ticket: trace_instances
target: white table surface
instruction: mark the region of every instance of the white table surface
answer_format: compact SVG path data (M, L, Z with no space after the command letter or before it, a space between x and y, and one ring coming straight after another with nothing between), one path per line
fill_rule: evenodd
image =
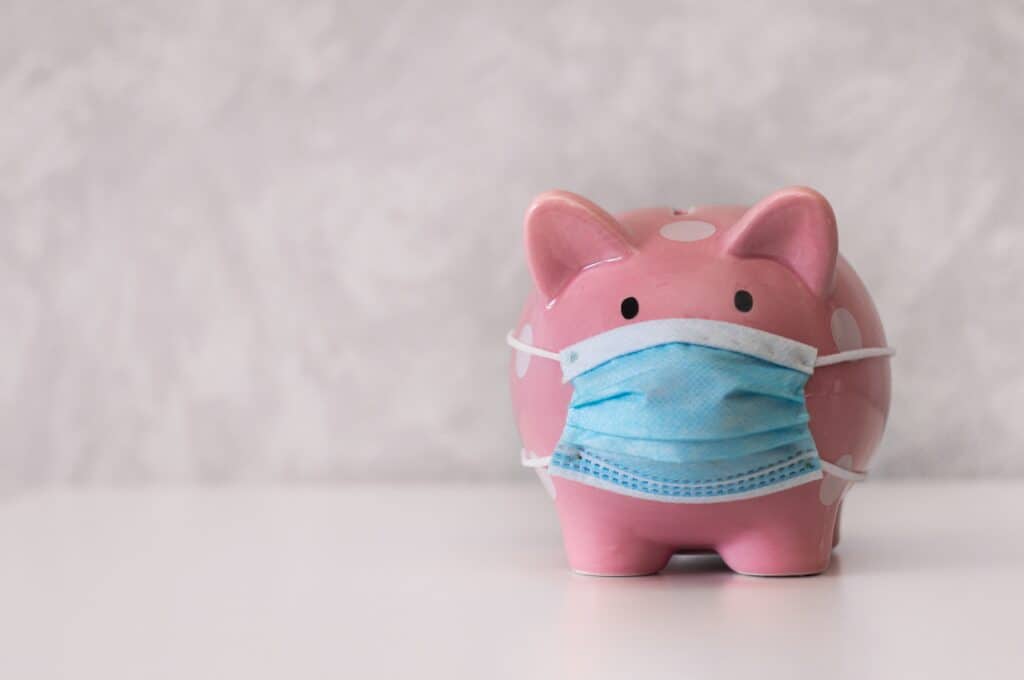
M903 484L871 482L851 492L844 511L843 539L829 572L819 577L771 579L733 575L714 556L679 557L658 577L616 579L575 576L565 565L553 507L536 481L520 485L385 486L137 491L42 491L0 501L0 678L188 679L433 677L796 678L1024 678L1024 483Z

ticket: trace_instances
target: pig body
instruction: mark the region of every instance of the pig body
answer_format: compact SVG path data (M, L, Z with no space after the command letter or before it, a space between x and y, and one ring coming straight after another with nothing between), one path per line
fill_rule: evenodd
M539 196L527 214L525 229L527 257L535 284L512 335L526 344L556 351L618 326L657 319L712 319L752 327L814 346L820 356L887 345L882 325L868 292L851 266L838 253L838 239L832 209L814 190L797 187L776 192L753 207L703 206L684 211L667 208L644 209L613 217L584 198L560 191ZM838 509L850 482L834 474L769 495L717 503L673 503L635 497L553 475L540 467L539 473L554 497L570 566L578 572L605 575L634 575L658 572L675 552L714 550L736 572L767 575L813 574L826 570L837 535ZM866 471L883 431L889 407L890 384L889 359L877 357L816 368L805 389L811 431L821 459L851 471ZM526 460L550 456L561 436L574 387L563 381L559 363L513 349L510 370L511 391Z

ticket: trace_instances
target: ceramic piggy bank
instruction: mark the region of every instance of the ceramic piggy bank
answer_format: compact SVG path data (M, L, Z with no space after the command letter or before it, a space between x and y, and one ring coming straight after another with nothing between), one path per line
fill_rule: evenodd
M778 191L752 207L703 206L682 210L652 207L614 217L581 196L558 191L536 198L525 218L525 249L534 288L508 341L513 349L509 376L526 466L535 467L555 501L571 568L594 575L639 575L659 572L674 553L713 550L736 572L758 575L818 574L829 566L841 501L849 485L863 477L884 429L890 398L889 354L880 318L862 281L839 253L835 217L826 199L812 189L797 187Z

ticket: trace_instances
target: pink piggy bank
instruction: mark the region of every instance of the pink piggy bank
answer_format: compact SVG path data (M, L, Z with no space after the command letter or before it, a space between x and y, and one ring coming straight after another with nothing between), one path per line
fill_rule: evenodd
M534 288L508 341L512 351L510 380L525 465L536 468L556 505L570 567L583 574L625 576L658 573L676 552L715 551L734 572L756 575L804 575L825 571L838 538L837 520L844 493L865 474L885 426L890 400L889 354L880 318L863 283L839 252L834 213L825 198L809 188L795 187L776 192L752 207L704 206L683 210L647 208L614 217L581 196L559 191L539 195L525 217L525 247Z

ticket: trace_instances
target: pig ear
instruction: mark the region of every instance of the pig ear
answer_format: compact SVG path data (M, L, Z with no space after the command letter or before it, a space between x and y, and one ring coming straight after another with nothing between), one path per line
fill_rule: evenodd
M615 218L593 203L580 196L565 191L555 191L542 194L535 199L528 211L525 220L525 243L529 267L537 288L549 300L554 299L581 270L594 265L624 259L632 254L633 249Z
M833 286L838 248L838 238L834 214L827 200L820 193L805 187L790 187L770 195L748 210L733 228L726 244L726 251L738 257L770 259L787 267L796 274L813 293L820 296L828 294Z

